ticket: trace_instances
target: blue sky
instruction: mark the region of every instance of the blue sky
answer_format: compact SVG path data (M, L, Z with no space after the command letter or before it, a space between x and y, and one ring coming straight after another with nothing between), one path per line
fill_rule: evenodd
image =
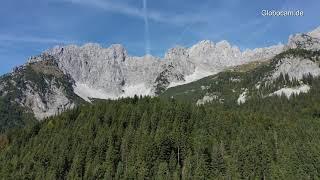
M114 43L123 44L131 55L141 56L147 52L157 56L163 56L166 50L177 45L189 46L201 40L207 39L215 41L226 40L242 49L267 46L279 43L286 43L288 36L293 33L310 31L320 25L320 0L270 0L266 1L260 0L1 0L0 5L0 75L8 72L15 66L24 63L29 56L36 55L47 49L56 45L67 44L82 44L88 42L96 42L106 47ZM262 9L273 10L304 10L304 17L265 17L260 14Z

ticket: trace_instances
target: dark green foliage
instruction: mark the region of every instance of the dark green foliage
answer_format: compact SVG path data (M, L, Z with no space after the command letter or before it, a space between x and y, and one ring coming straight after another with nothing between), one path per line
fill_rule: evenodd
M282 59L284 58L297 57L301 57L307 59L309 59L315 61L319 61L320 55L320 51L313 51L302 49L290 49L276 56L275 57L273 60L274 63L277 63L277 61Z
M19 127L22 127L26 125L35 123L36 121L32 114L28 113L22 108L17 104L13 102L10 102L9 99L8 99L4 97L0 97L0 134L4 133L7 129Z
M315 179L320 178L320 157L319 153L320 143L320 102L320 92L316 89L312 89L310 94L293 97L290 101L285 98L270 97L263 100L252 99L242 106L226 107L218 103L199 107L173 100L168 100L156 98L142 98L124 99L116 101L97 101L92 105L85 105L49 119L30 128L8 133L9 144L0 153L0 177L4 179L132 179L263 179ZM312 80L313 85L319 89L320 83Z

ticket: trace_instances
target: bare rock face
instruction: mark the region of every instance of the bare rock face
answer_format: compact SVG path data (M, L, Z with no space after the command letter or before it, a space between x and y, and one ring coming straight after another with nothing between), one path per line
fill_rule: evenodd
M160 59L149 55L142 57L130 57L124 47L120 45L113 45L108 48L104 48L96 44L87 44L80 47L73 45L62 47L56 47L46 52L54 56L60 69L66 74L69 74L76 83L75 87L81 96L88 95L83 99L94 98L113 98L131 96L135 94L142 95L154 95L160 93L167 88L183 82L187 83L221 71L228 67L237 65L263 58L270 58L282 51L283 47L282 45L266 48L255 49L242 52L237 47L233 47L226 41L222 41L215 44L210 41L202 41L197 44L189 48L179 47L170 49L165 55L164 59ZM87 93L80 89L85 85ZM98 89L99 93L92 93Z
M65 73L70 75L77 83L84 83L91 87L104 89L107 91L120 91L119 87L114 85L123 83L123 73L121 68L121 64L125 61L127 56L125 51L123 47L119 45L115 45L107 49L102 49L99 45L95 44L86 44L85 46L79 47L73 45L64 47L58 47L48 52L55 57L56 57L59 68Z
M245 50L242 54L242 59L244 59L240 62L241 64L254 61L261 61L270 59L276 55L279 54L284 51L286 46L281 44L277 44L279 45L276 45L264 48L258 48L251 50Z
M55 82L50 82L47 87L51 89L51 91L49 92L44 93L46 94L41 94L34 89L31 85L27 84L27 88L24 92L24 96L20 100L16 100L23 106L31 109L37 119L41 120L48 117L59 114L68 109L71 109L75 107L75 103L70 100L66 95L63 88L62 87L58 87L53 83Z
M128 56L126 50L120 45L113 45L108 48L103 48L96 44L87 44L80 47L75 46L57 47L47 52L56 58L59 67L64 73L69 74L76 83L76 88L78 84L85 84L90 89L101 90L102 93L105 93L106 97L115 98L115 97L126 96L126 94L130 94L130 90L134 89L137 84L141 84L147 88L150 88L160 70L161 61L157 58L152 56L136 57L132 57ZM101 97L93 97L97 99Z
M315 38L320 39L320 25L319 27L312 31L308 33L307 34L312 37Z
M241 52L239 48L235 46L231 46L227 41L222 41L215 44L210 41L202 41L189 49L189 55L193 62L194 62L199 66L206 67L210 70L223 70L227 67L230 67L254 61L271 58L276 55L283 51L284 46L280 44L280 45L263 48L258 48L251 50L246 50Z
M189 53L187 48L183 47L174 47L176 48L172 48L167 51L165 55L165 59L169 60L173 60L178 59L185 60L189 59Z
M291 58L285 58L279 61L276 68L274 73L273 74L273 79L274 79L278 78L282 73L283 75L287 74L291 80L292 79L301 80L304 76L311 75L315 77L320 75L320 72L319 63L311 60L298 57L293 57Z

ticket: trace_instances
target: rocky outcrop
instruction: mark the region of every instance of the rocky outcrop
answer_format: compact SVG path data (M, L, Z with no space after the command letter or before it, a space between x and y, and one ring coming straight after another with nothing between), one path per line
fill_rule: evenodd
M288 46L289 48L293 49L297 48L309 50L319 50L320 48L320 39L316 38L306 34L297 34L289 37Z
M320 27L318 27L318 28L310 32L306 33L300 33L293 35L292 34L289 38L288 44L287 47L293 49L298 48L303 49L317 51L315 50L320 50Z
M305 76L311 75L315 77L320 75L320 71L319 62L315 62L309 59L307 59L299 57L293 57L291 58L286 58L279 60L275 70L272 75L273 80L274 79L278 78L281 74L283 75L287 74L291 80L295 79L296 80L300 80Z
M6 96L12 102L16 103L25 108L26 111L33 113L35 117L39 120L58 114L73 107L82 100L74 94L73 87L74 81L59 69L53 57L47 54L40 55L42 56L30 58L27 64L17 68L13 72L1 77L0 80L0 96Z
M308 93L310 89L310 86L308 85L300 85L302 86L287 88L282 88L268 95L271 96L280 96L285 95L289 100L292 95L299 95L301 93Z
M59 114L68 109L71 109L75 107L75 103L70 99L66 96L65 89L62 87L58 87L56 86L54 81L52 81L46 86L51 90L42 95L33 88L30 82L26 85L26 89L24 90L23 95L21 99L16 99L21 106L31 109L37 119L41 120L48 117Z

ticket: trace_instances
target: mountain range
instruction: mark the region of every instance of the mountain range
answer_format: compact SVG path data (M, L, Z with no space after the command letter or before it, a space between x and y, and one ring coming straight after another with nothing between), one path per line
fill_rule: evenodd
M320 48L320 27L310 32L297 34L289 36L288 43L284 45L280 44L270 47L241 51L238 47L230 45L226 40L216 43L208 40L202 41L189 48L181 47L176 47L168 50L163 58L146 55L142 57L130 56L122 45L116 44L107 48L91 43L80 46L73 45L63 46L57 46L44 52L38 56L30 57L25 65L14 68L12 72L0 77L0 96L7 102L24 108L24 112L32 113L38 121L75 107L80 104L90 102L96 99L116 99L125 97L142 96L155 96L169 94L175 89L184 87L203 78L212 76L222 72L234 71L236 67L256 66L270 61L279 55L294 49L300 49L316 53ZM289 78L300 80L306 75L310 74L317 77L320 73L319 63L313 59L319 57L317 56L307 59L288 54L278 59L270 71L261 80L256 82L255 86L259 86L263 83L270 82L284 74L288 74ZM195 101L199 104L216 99L222 99L208 91ZM244 103L249 93L248 87L242 87L237 92L238 104ZM307 91L308 87L300 85L297 90L283 89L275 89L274 94L285 92ZM236 76L230 81L234 84L240 81ZM204 84L201 89L208 89Z

